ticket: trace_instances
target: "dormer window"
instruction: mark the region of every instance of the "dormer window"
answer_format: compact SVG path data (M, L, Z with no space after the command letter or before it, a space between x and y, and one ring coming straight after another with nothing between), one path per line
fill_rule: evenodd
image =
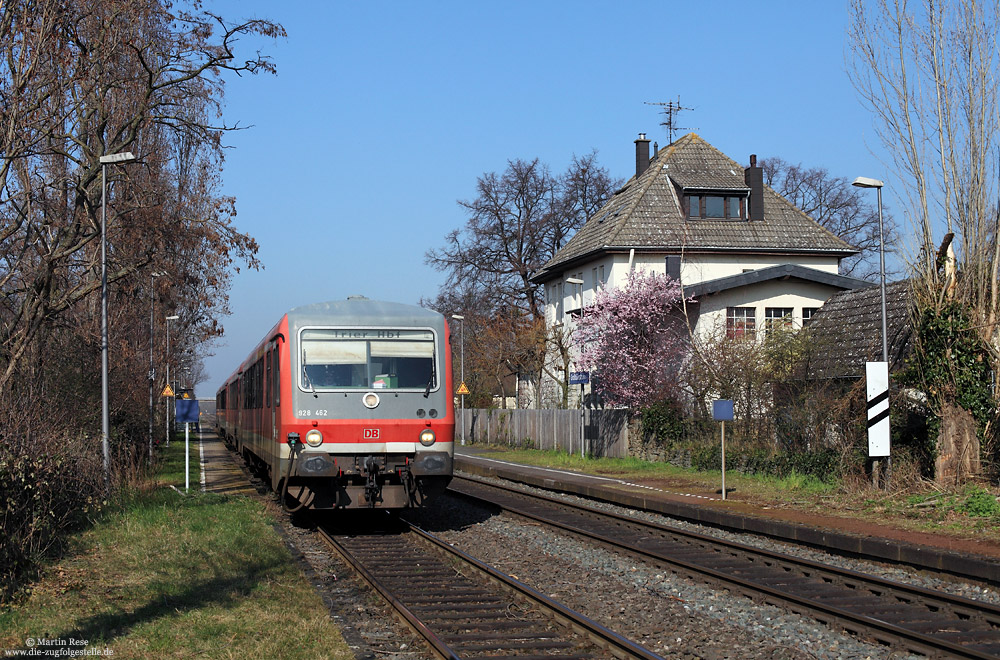
M692 219L705 219L738 221L746 219L746 200L745 196L702 194L687 194L685 198L687 209L687 218Z

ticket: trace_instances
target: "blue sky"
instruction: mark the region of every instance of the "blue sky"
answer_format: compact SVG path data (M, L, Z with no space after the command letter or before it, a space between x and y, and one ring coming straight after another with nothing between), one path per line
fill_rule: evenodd
M872 150L877 147L870 113L863 108L846 74L846 0L747 2L743 1L657 2L535 1L475 2L287 2L206 0L205 7L230 19L269 18L285 25L287 40L241 42L249 55L258 48L272 56L279 74L227 80L225 121L252 128L229 135L223 192L237 197L237 227L258 239L264 270L235 275L224 337L206 361L207 380L198 386L197 396L210 397L263 334L291 307L358 294L412 304L435 294L443 277L424 264L424 253L466 220L456 200L473 198L478 175L504 169L508 159L539 159L556 172L564 171L572 157L594 150L614 177L634 174L634 140L641 131L663 146L668 142L659 109L644 102L679 101L688 108L678 122L744 165L752 153L828 168L834 176L882 178L890 195L892 183Z

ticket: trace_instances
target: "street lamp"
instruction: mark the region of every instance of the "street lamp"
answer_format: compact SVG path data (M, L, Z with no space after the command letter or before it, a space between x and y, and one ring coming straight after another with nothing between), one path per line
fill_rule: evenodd
M464 384L464 316L462 315L453 314L452 318L461 322L461 329L460 333L461 339L461 359L460 363L461 383ZM464 394L460 394L461 418L462 432L461 445L464 447L466 443L465 438L464 400Z
M166 384L169 388L170 382L170 355L169 332L169 325L170 321L179 319L179 315L165 316L166 326L165 334L166 338L166 353L165 357L166 367ZM169 396L166 405L166 416L165 420L166 432L166 446L169 446L170 432L170 403Z
M149 414L148 447L150 464L152 464L154 451L153 452L154 400L154 384L155 380L154 357L154 313L155 302L154 287L155 278L165 276L164 272L151 272L150 277L151 284L150 291L150 311L149 344L150 348L148 377L149 383Z
M106 213L106 168L108 164L120 163L135 160L135 156L130 152L123 152L99 157L102 175L101 236L101 346L102 368L102 445L105 488L106 492L110 492L110 464L109 431L110 424L109 409L108 320L107 262L106 257L107 248Z
M877 189L879 227L880 271L881 303L882 343L882 361L888 365L886 303L885 276L884 241L882 206L882 193L883 181L866 177L857 177L852 185L862 188L873 188Z
M866 177L857 177L852 185L862 188L877 188L879 227L880 267L882 351L882 361L885 366L885 373L886 382L888 386L888 362L885 275L884 242L882 204L882 193L883 181ZM885 455L885 483L887 488L891 470L891 456ZM874 461L872 472L873 480L877 483L878 461ZM888 426L890 422L886 418L885 440L888 444L889 433ZM869 442L871 448L871 438Z

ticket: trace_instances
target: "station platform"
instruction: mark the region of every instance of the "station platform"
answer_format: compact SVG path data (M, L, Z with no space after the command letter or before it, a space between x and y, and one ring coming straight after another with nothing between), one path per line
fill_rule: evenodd
M622 506L644 510L691 522L734 531L754 533L852 556L868 556L922 568L976 578L1000 586L1000 548L997 544L916 531L905 530L864 520L806 512L792 508L768 508L735 498L723 500L717 490L683 492L665 488L653 479L622 480L593 474L533 466L492 458L490 448L469 445L455 447L455 469L468 474L500 478L544 489L569 493Z
M192 481L196 481L194 465L198 465L199 478L201 491L233 495L254 495L258 493L248 480L248 476L237 461L234 453L228 449L214 431L205 431L191 435ZM199 463L194 463L197 455Z

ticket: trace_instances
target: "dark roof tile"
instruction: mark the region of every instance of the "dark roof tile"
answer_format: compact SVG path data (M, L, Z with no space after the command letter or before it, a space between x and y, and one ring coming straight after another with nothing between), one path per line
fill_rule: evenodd
M879 285L867 288L841 292L831 297L815 315L809 326L811 347L807 371L808 377L815 379L846 378L857 378L865 376L865 361L880 361L882 356L881 327L881 295ZM886 284L886 318L890 371L895 371L903 366L903 361L909 352L912 333L912 306L911 281L904 280Z
M717 250L759 252L823 253L844 256L856 253L856 249L815 222L799 209L765 185L764 192L764 219L745 222L714 220L686 220L679 196L685 187L718 190L747 190L741 166L694 134L688 134L660 151L651 161L647 170L627 183L577 232L533 278L536 282L550 279L559 268L603 251L645 249L668 252Z

